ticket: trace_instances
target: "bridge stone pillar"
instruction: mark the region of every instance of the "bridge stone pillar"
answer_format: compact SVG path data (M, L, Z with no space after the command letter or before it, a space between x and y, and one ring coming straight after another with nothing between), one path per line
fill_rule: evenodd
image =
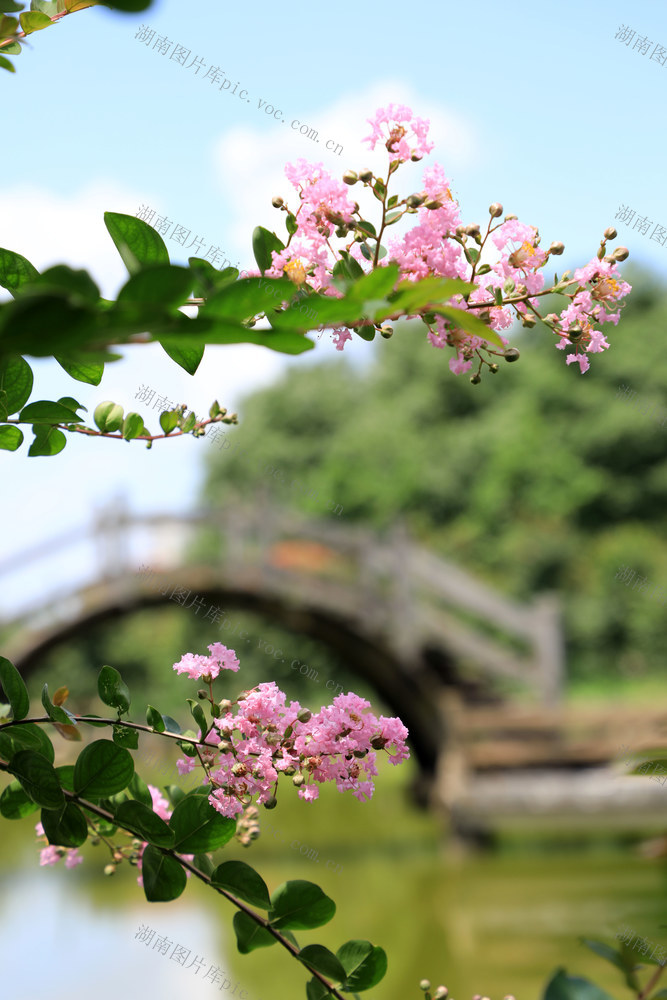
M459 689L451 687L444 687L433 694L437 703L441 725L441 744L437 761L432 791L431 802L434 809L449 818L456 803L472 776L466 758L463 737L463 696Z

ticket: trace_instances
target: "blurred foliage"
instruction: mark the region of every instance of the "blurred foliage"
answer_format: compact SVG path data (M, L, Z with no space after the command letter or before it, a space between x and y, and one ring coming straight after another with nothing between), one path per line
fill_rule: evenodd
M656 672L667 637L664 612L657 589L667 582L667 545L664 532L667 495L667 426L663 426L664 375L659 360L667 303L656 279L628 268L626 275L633 288L618 328L608 325L609 350L593 357L590 371L581 376L576 365L568 367L543 331L521 331L513 339L523 354L518 364L505 366L474 388L466 376L454 377L448 368L449 351L441 353L425 342L421 326L403 323L364 370L346 358L304 368L294 365L279 383L249 396L240 409L242 428L225 434L230 446L210 454L204 498L213 505L249 499L253 493L268 493L273 501L316 518L330 517L321 498L330 498L344 507L336 523L358 522L382 530L401 518L424 545L473 571L501 590L525 601L539 591L558 590L564 605L569 676L582 680L609 675L641 677ZM627 586L615 576L622 565L636 573ZM632 402L618 393L622 384L637 392ZM642 577L649 583L643 592L633 586ZM319 494L319 501L305 497L311 490Z

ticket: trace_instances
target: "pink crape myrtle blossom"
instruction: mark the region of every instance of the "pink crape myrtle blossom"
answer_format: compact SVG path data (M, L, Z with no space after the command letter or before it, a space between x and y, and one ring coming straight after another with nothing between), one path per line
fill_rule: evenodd
M393 103L384 108L378 109L373 118L367 119L372 128L371 134L361 141L369 144L370 151L374 150L378 142L383 142L388 150L390 162L397 160L404 162L410 160L413 156L418 159L431 152L435 144L428 140L429 120L416 117L408 106Z
M229 649L217 641L208 647L210 653L209 657L197 654L186 653L173 667L178 673L185 673L192 679L213 679L217 677L221 669L231 670L236 672L239 668L239 662L234 651Z

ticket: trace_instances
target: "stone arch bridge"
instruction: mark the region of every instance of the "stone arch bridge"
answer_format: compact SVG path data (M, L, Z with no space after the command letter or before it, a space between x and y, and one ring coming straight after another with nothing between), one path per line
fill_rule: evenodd
M360 527L307 520L262 504L231 510L200 510L185 514L133 515L121 503L99 511L90 525L0 563L2 592L12 595L12 579L22 575L58 583L37 610L32 584L29 610L18 608L0 621L0 633L6 637L0 650L28 677L44 653L88 626L168 602L181 604L205 618L207 606L236 607L258 612L286 628L327 643L378 692L407 726L421 773L415 792L421 802L447 809L460 782L460 756L453 734L461 703L524 690L541 706L553 708L560 702L564 669L559 607L555 595L542 595L524 606L503 596L465 571L412 541L400 527L382 536Z

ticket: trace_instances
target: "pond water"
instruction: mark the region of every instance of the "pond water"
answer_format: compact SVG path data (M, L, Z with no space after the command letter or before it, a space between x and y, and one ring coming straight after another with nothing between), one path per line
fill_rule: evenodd
M403 781L385 767L372 802L364 804L327 788L316 805L285 797L271 814L262 810L263 835L249 851L235 844L224 849L224 859L238 858L256 866L271 889L289 877L315 881L338 903L335 918L321 929L296 933L300 945L318 941L335 951L347 938L363 938L384 946L390 959L387 977L367 996L385 1000L420 1000L419 979L445 984L455 1000L469 1000L476 991L497 1000L511 992L520 1000L541 997L546 980L558 965L594 979L618 997L622 988L612 969L579 943L580 936L611 940L623 924L657 943L665 941L665 874L663 862L648 860L621 846L517 846L490 854L457 854L443 849L437 820L406 805ZM20 822L3 821L0 854L0 944L3 996L27 1000L44 993L51 1000L116 1000L158 991L162 998L206 998L222 988L215 969L223 970L248 1000L291 1000L305 996L305 972L278 945L243 957L236 951L230 905L192 878L179 901L149 905L136 882L136 870L128 867L109 879L101 874L108 859L101 847L84 846L85 862L70 871L61 866L41 869L31 835L37 815Z

